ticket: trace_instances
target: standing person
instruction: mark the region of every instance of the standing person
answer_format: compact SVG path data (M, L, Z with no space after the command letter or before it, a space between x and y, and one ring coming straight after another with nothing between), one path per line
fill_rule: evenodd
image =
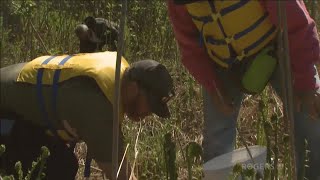
M272 86L281 97L280 82L280 75L276 59L274 55L274 49L277 30L277 1L260 1L248 0L226 1L210 0L206 1L192 0L168 0L167 2L170 19L181 54L181 60L183 64L200 84L204 87L203 95L204 101L204 138L203 142L205 162L219 155L232 151L235 145L236 131L236 122L243 97L243 93L258 93L262 91L267 83L271 82ZM320 118L319 77L315 65L319 60L319 40L315 22L310 16L302 0L294 0L285 2L287 17L291 67L293 76L293 84L295 100L295 135L297 158L297 169L302 170L303 164L302 159L304 139L308 140L310 152L310 163L306 173L309 179L320 179ZM301 171L297 173L301 177Z
M41 56L27 63L18 63L0 69L1 84L0 119L11 119L22 123L15 123L5 142L7 149L7 156L0 164L9 169L8 173L13 174L15 162L22 161L25 173L30 167L32 162L39 154L41 146L45 145L49 148L51 155L48 160L45 172L49 180L54 179L74 179L78 169L78 162L73 152L66 144L75 142L83 141L87 144L89 157L95 160L108 178L111 178L111 170L113 130L113 101L115 78L116 52L107 52L54 56ZM153 60L142 60L130 64L122 57L121 68L121 90L120 118L123 119L125 113L132 121L139 121L153 113L163 118L168 118L170 114L167 103L174 95L173 82L171 77L165 66ZM123 154L122 148L123 138L120 130L119 151L120 161ZM123 167L119 179L127 179L125 166Z

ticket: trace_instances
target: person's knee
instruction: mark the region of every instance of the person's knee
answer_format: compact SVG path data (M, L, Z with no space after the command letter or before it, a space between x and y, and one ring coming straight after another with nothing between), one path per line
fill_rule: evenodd
M48 179L74 179L77 173L79 167L77 158L76 157L74 153L72 148L70 148L65 145L55 145L55 147L50 149L51 150L49 160L48 158L47 165L47 175Z

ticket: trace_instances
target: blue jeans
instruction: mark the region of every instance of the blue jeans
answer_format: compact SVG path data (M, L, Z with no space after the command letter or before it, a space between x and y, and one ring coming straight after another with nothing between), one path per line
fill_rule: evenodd
M228 80L225 72L221 70L217 70L217 74L223 83L228 94L233 100L236 110L234 114L230 116L226 116L219 112L218 108L216 108L212 102L209 94L203 89L204 111L204 131L203 133L204 137L203 141L204 155L204 160L205 162L215 157L233 150L235 146L236 138L236 124L239 113L241 103L243 99L243 94L238 87ZM296 157L298 173L302 168L302 160L304 152L304 139L308 139L309 148L310 152L309 156L310 162L310 168L307 169L306 176L311 180L319 178L320 180L320 119L316 120L312 120L308 117L306 111L295 112L295 142L297 158ZM270 82L272 86L281 98L281 86L279 69L277 69L274 74ZM316 81L320 84L319 76L316 74Z
M14 122L14 120L2 119L0 119L0 135L9 135L10 132L13 126Z

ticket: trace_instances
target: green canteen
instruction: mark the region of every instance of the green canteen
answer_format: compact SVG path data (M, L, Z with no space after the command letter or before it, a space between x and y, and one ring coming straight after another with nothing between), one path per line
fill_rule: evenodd
M255 57L255 58L249 66L243 76L241 81L243 88L249 92L250 93L259 93L263 91L269 80L272 75L272 74L275 69L277 64L277 60L272 56L268 53L272 50L270 46L270 48L266 48Z

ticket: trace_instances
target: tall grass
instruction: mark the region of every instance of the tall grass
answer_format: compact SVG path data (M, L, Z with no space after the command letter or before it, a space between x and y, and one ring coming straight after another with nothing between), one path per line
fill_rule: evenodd
M194 142L201 144L202 138L203 121L201 89L180 63L180 56L168 18L165 1L158 1L130 0L129 4L125 38L125 58L130 62L145 59L153 59L159 61L168 67L174 79L176 91L176 97L170 104L172 116L169 120L165 121L156 117L149 117L142 122L142 129L137 146L139 153L136 160L134 154L135 137L139 129L139 124L125 120L122 127L126 140L129 145L128 158L131 163L135 160L135 171L140 179L167 179L168 175L164 146L165 142L164 134L171 134L170 139L175 148L175 163L178 179L187 179L191 175L193 179L202 179L201 160L188 160L187 146ZM54 0L50 1L36 0L1 0L1 15L0 19L1 27L1 67L15 63L28 61L38 56L50 54L78 53L78 42L74 32L74 27L88 15L105 18L119 23L120 11L120 6L116 0ZM239 120L239 131L249 145L259 144L268 146L268 163L280 168L270 171L270 178L289 176L286 149L287 136L283 137L282 130L284 126L281 114L279 99L274 96L272 89L268 89L260 96L247 96L243 102ZM77 150L81 165L83 161L85 149L81 144ZM237 147L244 147L243 143L237 139ZM80 168L78 179L82 179L82 169ZM98 175L99 171L93 170L93 176Z
M31 167L28 171L24 177L22 165L21 161L16 162L14 167L15 169L15 173L10 175L6 175L6 169L0 169L0 179L7 180L16 180L14 179L21 180L31 180L35 179L38 180L45 179L46 175L44 172L43 174L43 172L46 167L46 162L49 156L50 156L50 152L48 148L46 146L42 146L41 148L41 152L39 156L36 160L32 162ZM1 144L0 145L0 157L5 156L6 152L6 148L5 145Z

